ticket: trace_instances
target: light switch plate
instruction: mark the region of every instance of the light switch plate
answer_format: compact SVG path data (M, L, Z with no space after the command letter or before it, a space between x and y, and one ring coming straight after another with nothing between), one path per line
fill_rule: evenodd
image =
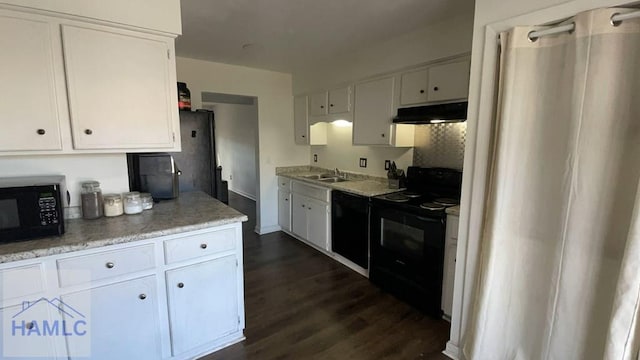
M384 166L384 170L388 170L390 169L391 161L389 160L385 160Z

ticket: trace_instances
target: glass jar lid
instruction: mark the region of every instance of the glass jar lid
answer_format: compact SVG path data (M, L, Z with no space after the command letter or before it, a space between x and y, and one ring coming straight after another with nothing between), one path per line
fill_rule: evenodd
M90 189L99 188L100 184L98 181L87 181L81 183L81 187L84 189Z
M121 195L119 194L106 194L102 196L105 201L108 200L121 200Z
M126 199L139 199L140 197L140 193L138 192L127 192L123 194L123 197Z

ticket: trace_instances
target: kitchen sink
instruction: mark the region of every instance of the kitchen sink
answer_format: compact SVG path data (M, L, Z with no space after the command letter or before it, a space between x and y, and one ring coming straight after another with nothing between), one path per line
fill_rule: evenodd
M319 180L319 179L323 178L322 175L305 175L307 176L302 176L302 178L315 180Z
M322 178L317 181L331 183L335 183L348 181L348 180L343 178L337 177L332 177L328 178Z

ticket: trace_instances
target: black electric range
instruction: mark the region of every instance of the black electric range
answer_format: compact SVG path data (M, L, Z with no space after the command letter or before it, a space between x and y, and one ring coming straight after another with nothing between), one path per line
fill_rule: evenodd
M371 205L370 228L370 280L385 290L410 303L429 314L436 316L441 316L441 301L446 219L445 208L459 204L462 173L454 169L409 167L407 171L407 189L401 192L383 195L372 198Z

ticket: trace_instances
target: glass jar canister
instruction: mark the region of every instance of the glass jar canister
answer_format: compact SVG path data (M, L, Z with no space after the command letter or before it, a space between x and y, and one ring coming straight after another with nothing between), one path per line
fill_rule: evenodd
M142 212L143 208L142 203L139 192L128 192L123 194L124 200L124 214L138 214Z
M81 203L83 218L86 219L95 219L99 218L103 216L103 198L102 193L100 187L100 183L96 181L89 181L81 183L82 190L81 193Z
M153 199L150 193L141 193L140 196L142 203L143 210L148 210L153 208Z
M122 198L120 194L105 194L104 197L104 215L107 217L111 217L118 216L123 214L123 203Z

